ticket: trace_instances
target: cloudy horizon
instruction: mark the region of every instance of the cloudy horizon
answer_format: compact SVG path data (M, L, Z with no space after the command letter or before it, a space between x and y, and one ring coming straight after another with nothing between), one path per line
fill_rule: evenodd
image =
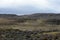
M0 0L0 13L11 13L20 14L24 14L37 13L60 13L60 0Z

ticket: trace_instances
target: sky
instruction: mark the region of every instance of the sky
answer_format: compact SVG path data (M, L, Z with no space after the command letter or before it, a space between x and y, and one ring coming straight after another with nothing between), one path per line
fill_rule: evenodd
M3 14L3 13L10 14L18 14L23 15L21 14L26 14L39 13L60 13L60 0L0 0L0 13Z

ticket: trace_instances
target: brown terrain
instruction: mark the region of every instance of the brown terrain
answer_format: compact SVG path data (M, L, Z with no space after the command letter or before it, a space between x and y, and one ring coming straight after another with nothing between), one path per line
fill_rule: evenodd
M60 14L48 13L34 13L36 14L26 15L22 15L8 14L0 14L0 39L3 40L60 40Z

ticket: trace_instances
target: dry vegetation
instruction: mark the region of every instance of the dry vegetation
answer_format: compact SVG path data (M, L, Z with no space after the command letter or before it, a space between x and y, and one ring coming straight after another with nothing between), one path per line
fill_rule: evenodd
M18 18L16 17L10 18L12 17L8 18L3 18L5 17L2 18L1 16L0 21L0 39L3 40L60 40L60 19L57 19L53 18L55 19L51 18L50 19L48 18L49 19L45 18L47 19L41 18L37 18L39 19L35 18L37 19L33 18L26 17L28 18L24 17L21 18L19 16ZM50 16L49 15L49 17L50 17Z
M35 30L42 30L46 31L53 30L59 30L60 32L60 25L56 25L58 24L54 22L55 20L53 22L51 21L48 22L48 20L41 19L33 20L35 21L31 20L24 21L26 20L23 21L25 22L21 22L18 20L11 20L3 18L0 18L0 28L9 29L11 28L14 29L27 30L32 30L30 31ZM49 20L50 20L50 19L49 18ZM51 20L52 20L52 19L51 18ZM57 21L58 21L58 20L57 19ZM50 22L50 23L49 24L49 22ZM54 23L55 23L55 24L54 25Z

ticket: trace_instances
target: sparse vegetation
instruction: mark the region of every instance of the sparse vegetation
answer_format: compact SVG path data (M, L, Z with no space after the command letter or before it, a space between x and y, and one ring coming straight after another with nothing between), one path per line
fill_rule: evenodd
M13 15L7 14L9 15L3 14L0 16L0 39L3 40L60 40L60 17L59 19L60 15L60 14L37 14L29 15L25 15L21 16Z

